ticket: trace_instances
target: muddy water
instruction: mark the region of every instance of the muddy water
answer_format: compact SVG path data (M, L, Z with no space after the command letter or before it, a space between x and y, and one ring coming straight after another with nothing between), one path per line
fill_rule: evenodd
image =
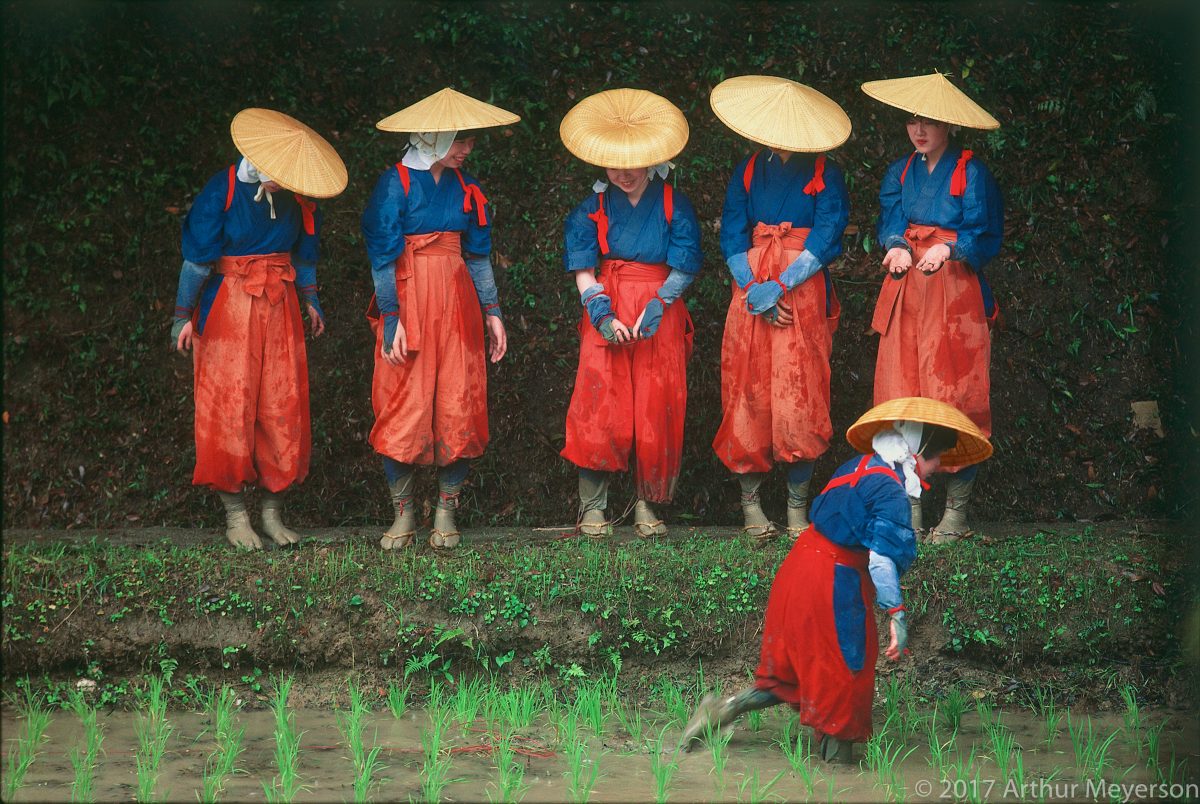
M918 730L899 753L914 749L886 781L863 763L863 745L856 746L853 766L831 766L810 758L811 791L802 774L792 770L775 740L782 734L789 711L778 708L765 712L758 732L742 720L735 729L723 773L716 774L712 755L703 744L693 754L679 755L679 767L667 791L671 801L720 800L762 800L761 788L782 773L769 792L771 800L810 801L1095 800L1096 790L1078 767L1064 718L1061 734L1047 746L1043 721L1025 710L998 713L1021 747L1027 785L1022 791L1000 771L992 757L988 739L974 710L965 714L955 742L964 763L973 749L976 758L969 774L975 786L943 780L932 766L924 728ZM1111 762L1101 776L1106 784L1122 784L1138 799L1164 799L1173 791L1200 801L1200 736L1194 714L1150 712L1143 714L1146 727L1167 721L1160 740L1160 764L1187 762L1186 770L1175 772L1175 781L1192 786L1175 790L1135 787L1160 783L1160 776L1147 765L1146 752L1127 735L1120 714L1091 714L1092 729L1103 738L1119 730L1110 750ZM592 801L655 800L656 789L647 741L668 721L648 712L643 741L632 739L612 718L599 739L581 725L600 770ZM331 712L297 710L296 725L303 733L299 772L305 788L296 801L349 801L353 796L353 768ZM377 801L421 799L421 730L430 724L426 712L411 711L398 721L386 712L373 714L366 720L365 743L381 745L382 782L372 793ZM159 800L196 801L204 764L214 745L206 716L192 713L171 713L173 729L156 791ZM488 728L480 720L469 726L453 723L445 743L452 759L445 801L500 800L497 769L490 754L471 750L488 744ZM68 753L83 737L76 718L68 712L56 712L44 744L14 801L68 801L73 774ZM105 736L94 788L98 801L132 801L137 787L133 713L116 712L101 716ZM243 771L226 782L225 801L261 801L275 773L272 713L268 711L242 711L236 717L245 730L245 750L237 766ZM553 756L523 756L527 801L568 801L567 762L545 717L519 734L527 740L519 743L533 753L554 752ZM5 761L24 725L6 708L2 717ZM666 729L672 746L681 732L677 722ZM1098 799L1109 800L1122 790L1105 787Z

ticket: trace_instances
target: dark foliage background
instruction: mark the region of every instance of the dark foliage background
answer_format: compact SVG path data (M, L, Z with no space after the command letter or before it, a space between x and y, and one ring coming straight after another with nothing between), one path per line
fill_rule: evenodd
M387 518L384 479L368 446L371 340L363 315L372 288L357 219L377 176L400 156L401 139L375 130L373 122L447 84L520 113L523 122L486 138L468 163L494 203L497 273L510 329L510 353L489 375L493 445L473 470L466 524L558 525L574 518L574 470L558 456L576 359L577 295L560 262L561 219L588 191L596 172L566 154L557 137L559 119L580 97L616 85L648 88L678 103L693 129L676 178L705 225L707 265L688 299L697 327L681 493L668 518L722 524L739 519L735 488L708 447L719 420L719 346L728 288L715 233L729 171L750 146L723 127L708 109L708 92L725 77L762 71L807 82L842 103L855 124L853 137L832 155L848 174L853 206L845 254L833 269L844 309L833 357L834 430L842 431L870 404L875 342L866 329L880 274L873 235L878 183L887 162L908 151L901 116L859 92L861 81L941 69L1004 123L995 134L964 131L961 139L992 167L1007 197L1006 247L988 271L1008 324L993 340L995 458L985 467L974 515L983 521L1185 515L1194 511L1197 423L1187 398L1195 392L1196 208L1196 14L1183 4L358 3L27 3L4 4L4 526L216 525L214 497L189 487L192 458L190 361L169 352L167 334L178 272L180 219L203 182L236 159L227 124L240 108L263 105L293 114L332 140L351 170L347 193L327 204L320 280L330 330L310 347L314 450L312 475L289 505L298 525L365 524ZM1166 437L1132 427L1131 401L1158 402ZM840 438L816 470L818 485L850 451ZM782 516L782 479L774 477L767 512ZM615 501L630 492L627 479L616 484Z

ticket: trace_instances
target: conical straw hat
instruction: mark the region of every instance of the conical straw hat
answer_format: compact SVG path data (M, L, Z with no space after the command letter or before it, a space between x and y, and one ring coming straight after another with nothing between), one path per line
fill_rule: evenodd
M856 450L863 453L872 453L872 439L878 433L890 427L897 421L912 421L939 425L956 430L959 434L957 445L941 455L941 465L948 467L966 466L986 460L993 452L992 445L979 429L967 416L948 404L919 396L894 399L876 406L861 416L847 431L847 439Z
M770 147L793 152L825 152L847 141L852 129L851 121L840 106L822 93L807 86L785 78L759 75L747 75L727 79L716 86L709 97L714 114L730 129L753 141Z
M681 152L689 138L689 127L681 111L667 99L645 90L622 88L602 92L585 98L569 111L560 124L560 137L568 150L583 161L604 168L633 169L655 165L669 160Z
M912 114L970 128L988 130L999 128L1001 123L957 88L942 74L935 72L928 75L866 82L861 85L862 90L869 96L886 104L899 108Z
M435 132L458 131L510 125L519 122L519 116L500 108L478 100L447 87L379 121L376 125L381 130L393 132Z
M330 198L342 192L348 183L347 169L336 151L324 138L302 123L283 113L261 108L247 108L238 113L231 123L231 135L236 148L257 168L284 188L311 198Z

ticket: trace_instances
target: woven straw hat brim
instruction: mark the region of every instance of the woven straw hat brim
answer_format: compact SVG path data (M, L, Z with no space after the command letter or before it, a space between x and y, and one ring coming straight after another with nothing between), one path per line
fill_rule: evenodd
M946 403L922 397L908 397L890 400L875 407L863 414L847 431L847 439L856 450L863 453L872 453L872 438L878 433L889 428L897 421L912 421L940 425L958 431L958 441L954 448L942 454L941 465L948 467L961 467L978 463L990 457L993 451L992 445L975 424L964 414Z
M602 92L583 99L567 113L560 125L560 137L569 151L581 160L603 168L634 169L652 166L672 159L682 151L689 138L689 127L683 113L667 99L645 90L622 88Z
M944 75L936 72L928 75L865 82L861 86L864 93L877 100L915 115L973 129L990 130L1000 128L1000 122L951 83Z
M504 126L518 123L521 118L516 114L466 95L447 87L379 121L375 127L388 132L436 132L457 131Z
M815 89L785 78L759 75L748 75L727 79L716 86L710 96L710 104L717 117L733 131L757 143L773 148L796 152L824 152L843 144L850 136L852 123L842 108L835 102Z
M344 163L332 145L306 125L283 113L262 108L249 108L237 113L231 124L231 135L236 148L258 169L284 188L311 198L330 198L341 193L347 186L348 174Z

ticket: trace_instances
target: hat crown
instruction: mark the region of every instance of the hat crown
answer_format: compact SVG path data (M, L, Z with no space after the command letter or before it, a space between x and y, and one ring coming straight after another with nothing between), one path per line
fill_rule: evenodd
M943 426L957 431L959 435L956 445L941 455L941 465L948 467L966 466L986 460L993 453L993 447L981 430L964 414L947 403L923 397L903 397L881 403L865 413L846 431L847 439L856 450L865 453L873 452L872 439L877 433L891 427L895 421L912 421Z
M756 143L781 150L812 153L828 151L842 144L849 138L852 128L850 119L838 104L817 90L786 78L762 75L748 75L729 78L716 86L710 96L710 104L717 117L732 130Z
M926 75L866 82L861 85L863 92L876 100L919 116L965 127L986 130L1000 128L999 121L953 84L944 74L936 72Z
M393 132L439 132L496 127L514 124L520 121L520 116L501 108L466 95L450 87L446 87L378 121L376 127L381 130Z
M689 136L689 127L681 111L667 99L645 90L621 88L601 92L584 98L565 115L560 125L560 136L564 144L574 155L587 162L604 168L633 169L659 164L676 156L686 144Z
M344 163L331 144L306 125L284 113L262 108L247 108L238 113L230 124L231 136L240 153L274 181L289 190L314 198L328 198L341 194L348 182L348 174Z

